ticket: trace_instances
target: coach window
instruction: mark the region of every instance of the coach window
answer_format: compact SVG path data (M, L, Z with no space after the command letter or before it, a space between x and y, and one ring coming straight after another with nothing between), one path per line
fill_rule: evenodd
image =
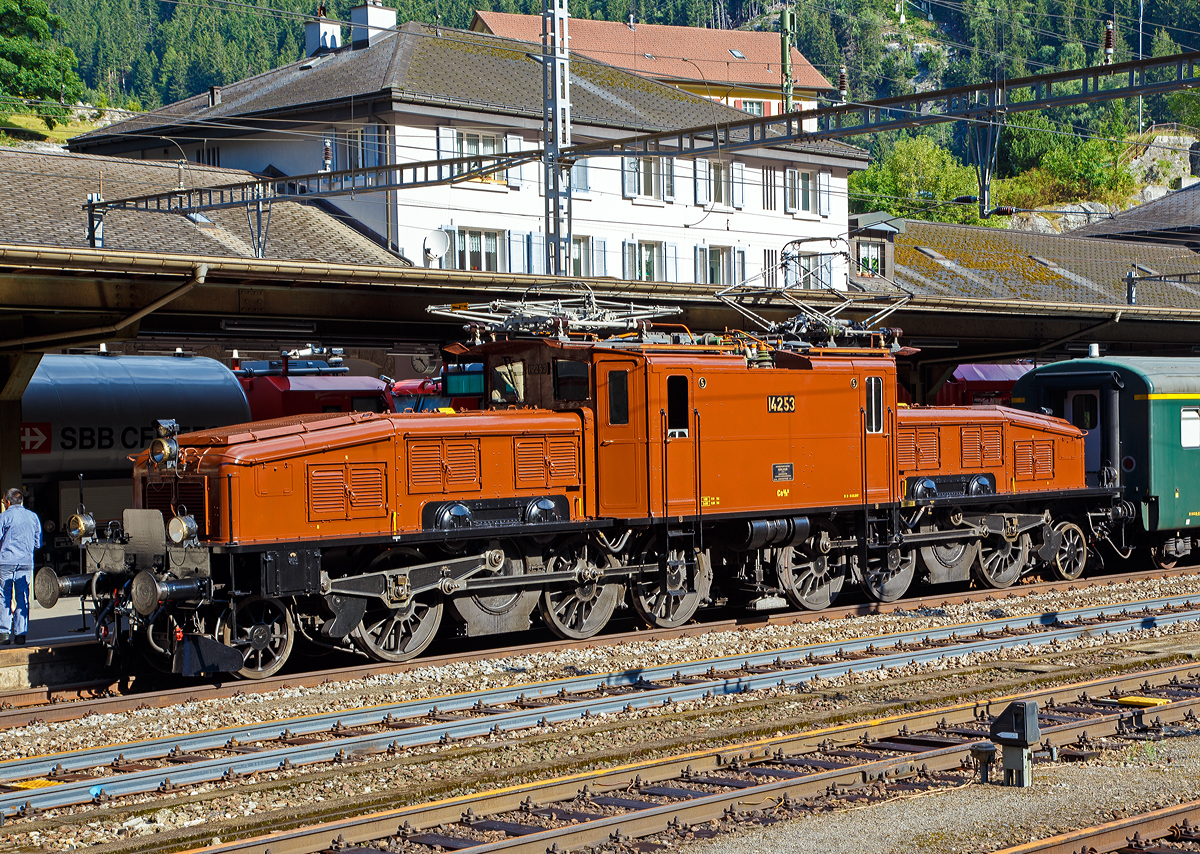
M608 420L610 426L629 425L628 376L628 371L619 371L615 370L608 373L608 401L609 405Z
M523 362L518 361L495 366L492 373L491 396L492 401L498 403L519 404L524 402L524 391L525 387Z
M1081 429L1088 430L1095 429L1098 422L1098 397L1093 394L1076 394L1071 400L1071 421L1073 425Z
M1195 448L1200 447L1200 408L1182 409L1181 416L1181 443L1183 448Z
M866 428L868 433L883 433L883 400L882 377L866 377L866 385L867 408L866 415L867 421Z
M590 399L590 391L588 363L568 360L554 360L554 389L555 399L559 401L581 401Z
M667 377L667 426L668 438L687 438L689 434L688 389L688 380L686 376L677 375Z

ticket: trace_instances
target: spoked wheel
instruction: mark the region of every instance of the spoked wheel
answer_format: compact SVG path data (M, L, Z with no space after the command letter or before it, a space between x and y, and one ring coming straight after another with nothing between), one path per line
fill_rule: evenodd
M569 584L545 588L539 600L539 611L548 628L559 637L566 639L583 639L595 635L607 624L624 594L624 585L620 583L601 583L604 568L596 562L586 545L580 544L560 548L550 555L545 564L548 572L573 571L577 579Z
M694 616L700 605L708 600L713 578L712 566L707 552L692 552L682 549L669 549L664 555L655 541L637 560L641 565L658 564L657 569L647 569L634 581L630 591L633 608L648 626L659 628L673 628L684 624Z
M274 675L284 666L293 648L295 637L294 625L290 612L284 603L272 597L253 596L237 604L236 613L230 613L223 628L224 643L242 653L245 665L237 673L244 678L259 679Z
M866 569L862 574L862 587L867 596L877 602L890 603L898 600L907 592L915 575L917 553L911 549L889 548L884 555L872 556Z
M983 586L998 589L1009 587L1018 580L1028 561L1031 544L1031 539L1028 533L1022 533L1014 542L997 535L992 535L981 541L979 556L976 566L976 577Z
M1064 521L1054 525L1054 530L1060 534L1062 538L1052 562L1052 567L1056 577L1063 580L1075 580L1083 575L1089 558L1085 533L1076 523Z
M529 617L537 603L540 590L514 588L502 589L490 594L459 596L450 600L448 606L457 618L465 624L465 634L471 637L525 630L529 627ZM492 541L487 548L503 548L505 560L498 568L489 567L473 578L480 579L524 576L528 570L525 558L516 544L508 542L502 544Z
M441 622L443 611L443 601L440 593L428 592L413 597L400 607L390 608L378 600L372 600L359 624L350 634L352 642L370 657L376 661L396 662L409 660L424 651L432 641Z
M775 567L778 581L792 605L809 610L820 610L830 606L836 599L843 586L847 570L847 563L844 557L824 553L814 545L818 538L812 537L802 546L789 546L779 549L776 554Z

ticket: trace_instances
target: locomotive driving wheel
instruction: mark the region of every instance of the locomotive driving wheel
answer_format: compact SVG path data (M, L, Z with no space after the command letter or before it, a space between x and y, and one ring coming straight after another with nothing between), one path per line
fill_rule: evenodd
M537 603L540 591L535 588L514 587L483 594L461 595L449 600L448 607L465 625L466 635L471 637L523 630L529 628L529 617ZM492 541L481 545L477 550L503 548L504 560L497 568L490 566L474 578L481 579L513 578L525 575L529 570L524 556L516 543Z
M284 666L293 648L295 637L294 624L290 611L284 603L272 597L253 596L237 604L236 611L227 613L222 629L223 642L243 654L244 665L237 673L244 678L259 679L274 675Z
M411 598L402 606L392 609L378 600L372 600L358 626L352 631L350 636L355 645L373 659L378 661L395 662L408 660L423 652L432 641L441 621L443 610L443 601L440 593L426 593Z
M999 535L990 535L980 542L979 558L976 565L976 577L983 586L998 589L1009 587L1018 580L1029 559L1031 540L1029 533L1022 533L1014 541Z
M877 602L888 603L896 601L906 594L914 578L916 567L916 551L911 549L888 548L883 555L873 555L869 558L866 569L862 574L862 587L867 596Z
M647 569L633 581L630 593L634 609L649 627L672 628L682 625L692 618L702 603L708 599L713 577L711 562L706 552L675 549L662 550L658 541L653 541L637 560L644 565L657 564L657 568Z
M1055 531L1061 534L1061 541L1052 561L1052 566L1055 576L1063 580L1075 580L1083 575L1089 558L1085 534L1077 524L1067 521L1061 521L1054 526Z
M821 546L822 538L827 543L829 537L819 534L806 540L803 546L785 546L776 552L775 567L778 581L792 605L810 610L820 610L830 606L836 599L844 585L847 569L847 561L843 556L831 554Z
M575 581L563 585L546 587L539 601L539 611L548 628L556 635L565 639L583 639L595 635L606 625L624 595L624 585L618 582L602 583L604 569L592 556L592 551L584 544L578 543L557 548L544 562L548 572L569 571L575 573ZM615 563L615 559L604 563Z

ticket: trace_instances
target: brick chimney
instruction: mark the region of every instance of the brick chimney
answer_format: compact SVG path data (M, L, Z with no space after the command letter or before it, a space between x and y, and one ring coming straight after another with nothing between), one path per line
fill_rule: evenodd
M383 6L381 0L365 0L363 5L353 7L350 11L350 18L352 26L351 44L355 47L369 46L396 29L397 21L397 11Z
M326 6L320 5L316 19L307 21L305 25L306 56L310 56L325 50L332 50L341 47L341 24L326 19Z

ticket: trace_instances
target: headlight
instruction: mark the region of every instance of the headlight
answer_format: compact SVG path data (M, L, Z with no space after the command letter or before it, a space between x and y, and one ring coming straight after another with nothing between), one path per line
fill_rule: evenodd
M94 517L90 514L84 512L80 512L71 516L68 522L67 529L72 541L79 543L86 538L94 537L96 528Z
M178 455L178 446L175 438L164 438L160 437L153 440L150 448L149 457L151 462L158 467L177 459Z
M198 527L193 515L180 515L172 518L168 524L168 535L171 541L177 545L197 539Z

